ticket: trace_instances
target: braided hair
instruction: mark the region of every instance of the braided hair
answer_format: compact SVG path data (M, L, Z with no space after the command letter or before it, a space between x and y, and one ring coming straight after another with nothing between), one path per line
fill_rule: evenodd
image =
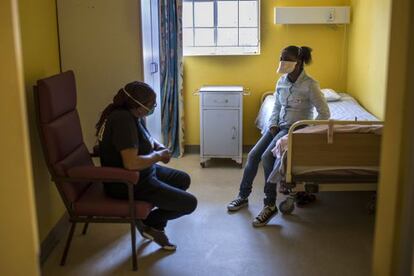
M103 110L99 119L95 126L96 130L96 136L98 136L101 128L104 123L110 114L115 110L121 109L128 110L140 107L140 106L123 91L125 91L132 97L136 100L142 103L145 103L155 99L156 95L153 89L147 84L143 82L137 81L133 81L135 82L128 83L125 87L121 88L113 98L113 101Z

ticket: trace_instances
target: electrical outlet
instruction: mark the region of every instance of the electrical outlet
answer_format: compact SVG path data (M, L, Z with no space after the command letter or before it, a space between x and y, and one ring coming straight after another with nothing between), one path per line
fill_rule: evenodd
M330 8L328 15L327 22L334 22L335 20L335 10L333 7L331 10Z

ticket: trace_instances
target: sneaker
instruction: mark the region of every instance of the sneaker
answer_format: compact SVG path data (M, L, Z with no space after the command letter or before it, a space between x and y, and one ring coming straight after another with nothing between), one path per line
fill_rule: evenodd
M248 205L248 200L247 198L243 198L239 196L237 198L230 202L227 206L228 211L236 211Z
M147 239L151 240L160 245L162 249L169 251L175 251L177 247L175 244L170 243L170 242L167 236L164 231L158 230L146 225L142 223L141 222L140 228L141 228L140 232L143 237Z
M265 226L278 212L278 208L277 210L276 206L271 206L265 205L261 212L258 215L254 220L252 224L253 224L254 227L258 227Z
M146 226L142 221L138 219L135 224L138 231L143 238L148 239L145 235L144 237L144 227L146 227Z

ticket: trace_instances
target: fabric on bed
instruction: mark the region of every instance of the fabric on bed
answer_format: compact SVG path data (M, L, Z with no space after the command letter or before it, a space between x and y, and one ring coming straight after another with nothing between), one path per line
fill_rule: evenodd
M331 119L336 120L353 120L357 119L359 121L378 121L378 118L373 115L363 108L353 97L349 95L344 93L340 93L341 96L341 100L333 102L329 102L328 104L331 111Z
M341 99L341 97L337 92L332 89L321 89L321 91L323 94L327 102L330 102L337 101Z
M349 95L345 93L340 93L341 99L338 101L328 102L331 114L331 119L336 120L353 120L357 119L359 121L378 121L378 118L371 114L362 107L358 103L354 98ZM268 129L269 119L271 115L274 103L274 95L268 95L264 100L259 111L258 115L256 119L256 126L260 129L262 134ZM314 110L314 114L316 113Z
M255 123L257 127L261 130L261 134L264 134L268 128L269 124L269 120L271 116L275 99L274 95L268 95L264 100L261 106L257 117Z

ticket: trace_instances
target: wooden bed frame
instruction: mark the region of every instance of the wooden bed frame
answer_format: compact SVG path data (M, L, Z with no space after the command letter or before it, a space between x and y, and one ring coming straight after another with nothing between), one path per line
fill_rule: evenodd
M380 157L381 135L370 133L334 133L333 125L383 125L383 122L377 121L344 121L322 120L304 120L293 124L288 133L288 149L286 179L286 183L295 183L297 186L295 190L302 190L301 184L306 183L312 183L319 184L319 191L346 191L375 190L378 179L378 174L374 175L327 176L325 175L312 174L308 175L304 174L294 175L294 168L300 166L317 166L358 167L379 167L380 161ZM295 130L306 125L328 125L328 133L294 133Z
M299 166L338 167L379 167L380 161L381 135L370 133L334 133L334 125L383 125L383 122L375 121L344 121L322 120L304 120L293 124L288 133L288 148L286 178L286 188L289 196L279 204L279 210L284 214L289 214L293 212L297 198L297 192L304 190L311 193L326 191L375 191L378 181L378 173L366 174L320 174L316 173L306 174L294 174L294 168ZM328 131L324 133L293 133L296 129L308 125L328 125ZM376 204L375 194L367 205L370 212L374 212Z
M328 177L322 177L315 175L295 175L292 170L297 166L326 166L328 163L330 166L369 167L379 167L380 157L381 135L362 133L339 133L333 134L333 125L383 125L382 121L347 121L325 120L304 120L293 124L288 133L288 151L286 177L286 183L295 184L295 191L304 191L304 183L317 183L320 191L375 191L377 186L378 179L378 175L372 175ZM325 133L294 133L295 130L306 125L329 125L328 135ZM274 91L265 91L260 98L262 104L268 95L274 95Z

